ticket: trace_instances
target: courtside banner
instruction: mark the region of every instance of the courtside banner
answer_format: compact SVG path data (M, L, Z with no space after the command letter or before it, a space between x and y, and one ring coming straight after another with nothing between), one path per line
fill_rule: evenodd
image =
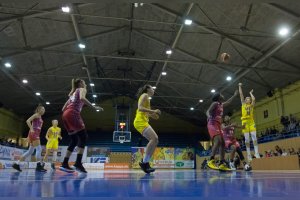
M87 163L108 163L109 161L109 157L87 157Z
M175 148L175 168L194 168L195 164L194 158L195 154L194 148Z
M86 169L93 170L104 170L104 163L83 163L83 165Z
M21 156L26 150L17 148L11 147L0 145L0 159L5 160L18 160Z
M129 163L105 163L104 165L104 169L107 170L113 170L111 169L117 170L121 170L125 169L125 170L129 169Z
M145 148L143 147L132 147L131 150L131 158L132 168L134 169L138 169L140 168L139 163L143 158L145 150Z
M87 150L87 157L109 157L110 153L110 148L108 147L88 147Z
M174 168L174 163L175 165L174 158L174 148L170 147L158 147L160 148L156 148L152 157L152 161L154 169L155 168Z

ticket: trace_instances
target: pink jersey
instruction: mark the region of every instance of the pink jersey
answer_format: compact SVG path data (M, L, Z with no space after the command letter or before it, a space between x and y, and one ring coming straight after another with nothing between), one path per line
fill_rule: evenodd
M222 123L223 109L223 104L219 102L218 102L216 107L215 108L212 112L208 120L211 123L217 122L221 124Z
M70 110L74 110L80 112L81 112L82 108L84 104L85 103L81 100L80 99L80 90L81 89L77 88L74 93L70 97L67 103L66 109L64 110L72 109Z
M231 127L224 128L223 130L223 134L224 140L231 140L229 141L235 140L234 131L234 127L231 126Z
M32 126L34 130L39 130L40 131L42 127L43 123L43 121L41 117L37 118L36 118L32 120Z

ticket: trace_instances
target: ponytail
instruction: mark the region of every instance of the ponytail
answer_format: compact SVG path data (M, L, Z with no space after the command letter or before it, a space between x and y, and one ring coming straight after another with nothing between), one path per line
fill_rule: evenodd
M38 105L35 110L34 113L38 113L38 111L44 106L42 104L38 104Z
M138 99L143 93L147 93L147 90L153 86L147 85L142 86L144 87L139 88L136 96L137 96Z
M82 80L77 78L75 79L73 78L71 82L71 86L72 86L71 90L69 94L69 96L72 96L75 91L79 86L79 85L82 81Z

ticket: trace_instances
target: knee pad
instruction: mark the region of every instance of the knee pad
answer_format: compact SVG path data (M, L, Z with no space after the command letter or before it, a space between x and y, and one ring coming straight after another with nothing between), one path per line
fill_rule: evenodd
M85 130L83 130L81 131L76 134L78 138L78 141L77 146L80 148L85 148L87 140L87 134Z
M28 150L21 156L24 158L26 158L32 155L34 151L34 147L32 146L30 146Z
M39 144L35 149L36 149L36 156L37 160L40 160L41 158L42 148Z
M257 141L257 139L256 132L251 132L250 135L251 133L251 137L253 142L256 141Z
M249 133L246 133L244 134L245 138L245 142L246 144L251 142L250 141Z

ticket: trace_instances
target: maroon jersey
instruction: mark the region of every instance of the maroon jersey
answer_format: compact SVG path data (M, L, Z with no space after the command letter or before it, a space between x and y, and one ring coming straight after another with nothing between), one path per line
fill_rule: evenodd
M234 127L231 126L223 129L223 134L224 140L231 140L229 141L235 140L234 131Z
M215 123L216 122L220 124L222 123L223 109L223 104L219 102L218 101L217 105L212 112L209 118L208 117L208 121L211 123Z
M81 112L82 108L84 104L85 103L81 100L80 99L80 90L81 89L77 88L74 93L70 96L65 110L74 110L80 112Z
M43 121L41 117L37 118L36 118L32 120L32 126L34 131L40 131L42 127L43 123Z

